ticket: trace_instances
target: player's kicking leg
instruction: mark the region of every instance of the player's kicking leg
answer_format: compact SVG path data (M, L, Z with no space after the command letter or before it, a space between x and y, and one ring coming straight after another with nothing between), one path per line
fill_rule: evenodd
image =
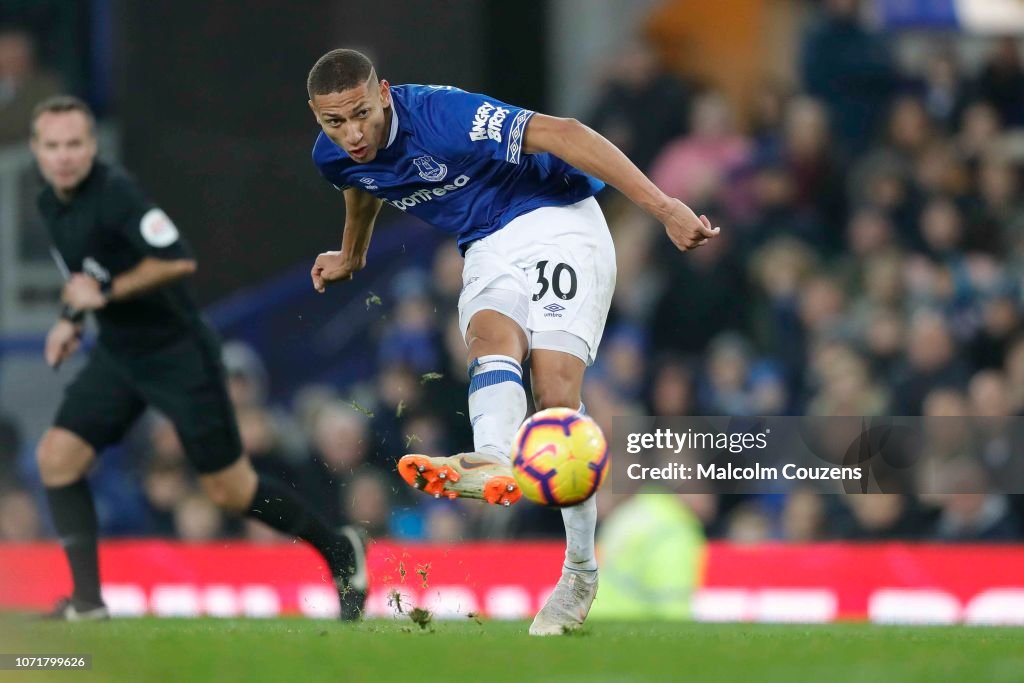
M536 408L565 407L581 409L580 396L584 370L594 359L610 306L616 275L614 247L598 203L592 197L569 207L545 207L516 218L503 229L473 243L466 252L459 312L469 349L471 383L469 402L476 453L448 458L404 457L399 466L405 480L435 494L482 497L488 483L511 475L510 458L514 437L527 412L521 365L532 345L532 375ZM560 582L529 630L532 635L555 635L580 627L586 617L597 591L597 567L594 550L597 502L591 500L563 511L568 546ZM480 474L473 476L467 465L476 459L489 464L479 466ZM520 492L516 489L508 493L518 499Z
M597 516L595 496L578 505L561 510L566 533L566 552L561 576L553 592L535 618L529 629L530 635L559 635L579 628L585 620L596 596L598 585L598 570L595 548L595 536ZM535 348L532 359L532 383L537 410L558 407L570 407L585 412L580 398L585 366L585 362L573 354L547 349ZM561 338L569 343L553 345L564 348L571 347L575 340L564 333L545 333L557 340Z
M418 454L405 455L399 462L398 471L408 484L436 497L481 499L489 503L508 506L516 502L522 495L511 473L510 448L516 431L525 418L527 405L523 383L521 361L527 350L526 334L514 320L494 310L487 309L478 312L471 317L466 336L469 352L470 389L468 401L474 437L474 452L445 457L430 457Z

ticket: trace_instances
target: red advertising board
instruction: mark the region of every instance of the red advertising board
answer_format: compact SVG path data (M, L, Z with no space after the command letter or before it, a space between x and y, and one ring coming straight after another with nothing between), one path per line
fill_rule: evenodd
M827 622L841 619L901 623L983 623L1024 624L1024 546L844 545L840 544L735 546L711 543L704 586L694 595L694 617L702 620ZM159 541L112 541L102 544L101 561L105 597L114 612L123 615L158 614L162 615L269 616L286 613L328 617L337 614L336 596L326 569L313 551L301 545L254 545L241 543L187 544ZM453 545L403 545L379 541L370 553L371 594L368 605L369 616L394 616L397 604L426 606L443 618L478 613L498 618L520 618L532 614L544 600L558 576L564 548L558 543L480 543ZM54 544L0 545L0 609L44 609L68 590L69 576L61 550Z

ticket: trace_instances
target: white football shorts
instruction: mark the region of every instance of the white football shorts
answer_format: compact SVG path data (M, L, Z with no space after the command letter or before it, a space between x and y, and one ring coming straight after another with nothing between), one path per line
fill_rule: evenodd
M614 245L606 221L597 201L592 197L569 206L540 208L516 218L500 230L471 244L465 255L463 286L458 305L460 326L464 339L472 316L483 309L495 310L515 320L524 331L531 348L547 349L571 353L590 365L594 362L605 325L616 281L616 265Z

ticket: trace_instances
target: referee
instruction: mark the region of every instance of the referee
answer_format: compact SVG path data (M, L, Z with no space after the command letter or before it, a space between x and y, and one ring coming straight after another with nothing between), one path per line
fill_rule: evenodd
M219 507L257 519L282 532L302 538L316 548L326 560L339 591L342 619L357 619L361 614L366 590L365 545L352 527L333 532L285 485L254 470L242 448L220 358L220 341L203 320L183 280L196 271L196 261L169 217L146 198L134 180L116 167L96 160L97 144L93 114L84 102L68 95L43 100L33 113L30 146L46 185L38 204L68 280L63 290L64 312L46 336L45 361L55 369L78 348L84 314L93 312L99 325L99 339L86 365L67 388L55 420L38 445L37 460L56 530L69 562L74 585L73 594L59 603L52 616L72 620L105 618L110 616L101 598L97 550L97 523L93 497L86 476L99 451L119 440L147 406L154 406L171 419L204 491Z

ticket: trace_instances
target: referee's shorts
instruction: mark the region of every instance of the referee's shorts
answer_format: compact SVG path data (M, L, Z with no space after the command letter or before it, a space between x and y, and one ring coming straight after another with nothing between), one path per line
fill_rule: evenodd
M87 363L67 388L53 425L72 431L98 451L119 441L148 405L160 410L174 425L188 459L199 473L215 473L234 463L243 453L235 414L227 390L226 375L220 356L220 347L214 336L205 332L188 335L156 351L143 354L116 353L101 345L95 346Z

